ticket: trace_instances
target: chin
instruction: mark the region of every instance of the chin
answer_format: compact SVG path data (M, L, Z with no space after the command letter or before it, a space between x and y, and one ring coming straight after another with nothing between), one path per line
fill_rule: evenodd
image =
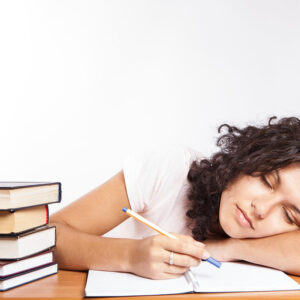
M225 225L221 220L220 218L220 224L224 232L231 238L236 238L238 239L245 238L244 234L239 231L235 230L234 225L231 225L225 222Z
M245 234L245 232L242 232L238 230L239 231L235 231L233 228L229 228L226 230L224 230L229 237L237 239L241 239L252 238L254 238L248 234Z
M239 239L248 238L246 236L240 233L229 233L228 235L232 238Z

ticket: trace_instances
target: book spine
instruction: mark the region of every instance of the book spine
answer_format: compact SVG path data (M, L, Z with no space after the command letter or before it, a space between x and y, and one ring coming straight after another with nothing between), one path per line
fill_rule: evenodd
M58 201L56 202L61 202L62 196L62 187L61 182L58 182Z
M46 224L50 223L49 222L49 210L48 205L45 205L46 213Z

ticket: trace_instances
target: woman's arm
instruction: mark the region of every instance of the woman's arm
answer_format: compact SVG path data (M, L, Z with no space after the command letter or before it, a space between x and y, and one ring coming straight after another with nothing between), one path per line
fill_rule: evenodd
M256 239L236 239L230 238L222 240L212 240L205 241L206 249L210 252L212 256L223 261L227 261L242 260L278 269L293 275L300 275L300 230L290 232L272 236Z
M101 237L107 232L125 220L128 216L122 212L122 207L130 207L125 184L123 172L121 171L105 183L51 216L50 224L57 226L57 242L55 252L56 260L58 261L60 268L80 270L95 269L102 270L131 272L146 277L160 279L177 277L186 271L190 266L194 266L200 263L203 251L203 244L196 242L190 237L178 235L179 239L175 240L159 235L139 240L129 239L118 239ZM170 251L174 251L174 265L168 265Z
M125 263L129 261L129 251L125 252L118 251L121 245L126 244L125 249L132 247L132 241L128 240L98 238L100 236L119 224L127 218L126 214L122 213L122 206L129 206L129 202L127 196L122 171L105 183L82 197L61 210L50 216L50 224L57 226L57 242L55 250L55 255L60 267L68 269L86 270L91 268L108 270L111 268L120 271L129 267Z

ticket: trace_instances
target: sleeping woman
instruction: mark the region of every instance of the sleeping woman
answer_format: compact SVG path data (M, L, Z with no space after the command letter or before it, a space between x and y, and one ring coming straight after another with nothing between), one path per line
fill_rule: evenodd
M222 261L242 260L279 269L291 274L300 275L300 234L299 230L300 222L300 120L295 117L278 119L271 117L266 125L241 128L224 124L219 127L218 151L208 158L203 157L199 152L185 147L175 146L159 149L148 149L129 156L125 161L122 170L107 181L50 217L50 223L57 226L57 245L54 253L61 269L84 270L89 269L128 272L154 279L165 279L180 276L192 266L197 266L202 260L210 256ZM179 239L172 239L158 234L142 224L128 217L122 210L123 206L130 208L166 230L175 234Z

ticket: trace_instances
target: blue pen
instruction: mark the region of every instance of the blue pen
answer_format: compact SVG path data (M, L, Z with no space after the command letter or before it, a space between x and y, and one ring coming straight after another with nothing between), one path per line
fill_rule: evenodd
M177 237L162 229L158 226L154 224L148 220L141 216L135 212L127 208L123 207L123 209L122 209L125 213L134 218L140 222L156 231L161 234L173 239L177 239ZM222 267L221 266L221 262L211 257L208 258L204 260L206 261L218 268Z

